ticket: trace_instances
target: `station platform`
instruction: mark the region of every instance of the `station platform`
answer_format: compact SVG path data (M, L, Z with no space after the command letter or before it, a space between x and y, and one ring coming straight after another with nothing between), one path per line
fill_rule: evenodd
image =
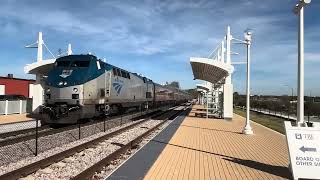
M292 178L288 168L289 160L285 136L272 130L253 122L251 123L255 135L245 135L241 133L243 127L245 122L244 118L235 114L233 119L230 122L222 119L211 119L195 117L192 111L188 115L177 117L171 124L124 163L107 178L112 180L119 179L194 179L278 179L290 179ZM194 106L194 110L200 107Z
M18 114L4 115L0 115L0 125L3 124L5 124L19 122L33 120L33 119L27 116L29 115L25 113L23 114Z

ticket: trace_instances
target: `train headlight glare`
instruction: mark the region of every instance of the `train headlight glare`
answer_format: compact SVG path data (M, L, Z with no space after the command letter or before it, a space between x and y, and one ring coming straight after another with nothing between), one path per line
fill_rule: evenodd
M59 83L60 86L64 84L63 83L62 81L60 82Z
M67 82L64 82L64 85L67 85Z
M78 92L78 88L73 88L74 93L75 92Z

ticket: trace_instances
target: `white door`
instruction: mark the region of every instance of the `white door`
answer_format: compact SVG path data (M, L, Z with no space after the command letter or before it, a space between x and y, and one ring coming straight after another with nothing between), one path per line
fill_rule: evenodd
M5 85L0 85L0 95L5 95Z

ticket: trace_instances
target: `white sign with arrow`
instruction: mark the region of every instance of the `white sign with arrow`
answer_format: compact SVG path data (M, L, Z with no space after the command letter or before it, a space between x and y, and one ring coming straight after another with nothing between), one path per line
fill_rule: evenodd
M285 121L285 125L286 135L289 153L292 173L295 180L299 178L316 179L320 179L320 123L314 122L312 127L300 127L292 126L290 121Z

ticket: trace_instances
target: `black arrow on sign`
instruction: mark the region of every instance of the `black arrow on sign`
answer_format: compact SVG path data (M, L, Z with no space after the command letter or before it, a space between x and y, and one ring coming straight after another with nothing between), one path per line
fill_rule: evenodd
M305 153L307 151L312 152L316 152L316 148L310 148L302 146L300 149L301 151Z

